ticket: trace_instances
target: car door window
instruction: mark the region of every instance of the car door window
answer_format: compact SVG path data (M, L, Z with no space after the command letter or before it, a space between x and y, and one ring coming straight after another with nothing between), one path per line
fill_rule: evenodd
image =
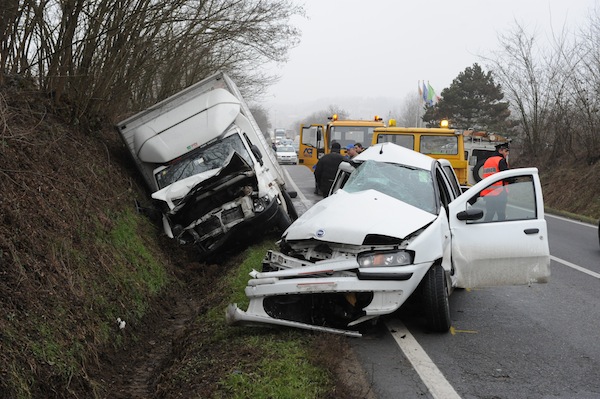
M467 208L470 207L481 209L485 215L481 219L475 220L469 220L467 224L488 223L492 223L502 221L509 221L537 219L536 204L536 198L535 187L532 176L528 175L511 178L504 181L504 185L489 185L478 193L467 202Z

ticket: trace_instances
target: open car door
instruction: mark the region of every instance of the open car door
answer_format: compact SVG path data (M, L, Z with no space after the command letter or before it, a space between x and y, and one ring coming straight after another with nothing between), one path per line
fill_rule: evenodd
M537 168L524 168L499 172L479 182L449 204L449 220L452 237L452 259L455 270L454 286L465 288L504 285L512 285L547 282L550 273L549 266L550 262L547 229L544 213L543 196ZM502 188L506 199L505 216L492 214L493 199L490 200L488 188L498 181L504 181Z

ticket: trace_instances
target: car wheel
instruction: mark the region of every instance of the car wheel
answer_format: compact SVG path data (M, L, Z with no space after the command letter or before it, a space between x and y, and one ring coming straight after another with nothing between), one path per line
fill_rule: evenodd
M481 160L479 160L473 168L472 172L473 178L476 182L478 182L482 180L483 176L483 166L485 162L485 159Z
M423 289L422 293L428 327L435 332L446 332L450 329L451 323L449 307L449 300L445 272L441 265L434 265L427 273L423 281Z

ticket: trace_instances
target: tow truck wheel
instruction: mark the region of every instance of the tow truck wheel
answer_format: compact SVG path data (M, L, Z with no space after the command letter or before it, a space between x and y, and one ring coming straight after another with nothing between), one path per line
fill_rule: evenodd
M482 171L484 163L485 163L485 159L481 159L483 160L479 160L473 168L472 171L473 179L477 182L481 181L483 176L483 171Z
M423 299L428 327L433 331L438 332L446 332L450 329L451 325L449 306L449 300L445 272L441 265L434 265L427 273L423 280Z

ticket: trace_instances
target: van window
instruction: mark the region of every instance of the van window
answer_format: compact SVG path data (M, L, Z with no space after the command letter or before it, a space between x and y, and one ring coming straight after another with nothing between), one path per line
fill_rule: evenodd
M414 144L414 135L406 134L379 134L377 137L377 143L390 142L415 151Z
M445 135L444 136L422 135L420 139L421 144L420 145L421 147L420 152L424 154L441 154L458 155L458 137Z

